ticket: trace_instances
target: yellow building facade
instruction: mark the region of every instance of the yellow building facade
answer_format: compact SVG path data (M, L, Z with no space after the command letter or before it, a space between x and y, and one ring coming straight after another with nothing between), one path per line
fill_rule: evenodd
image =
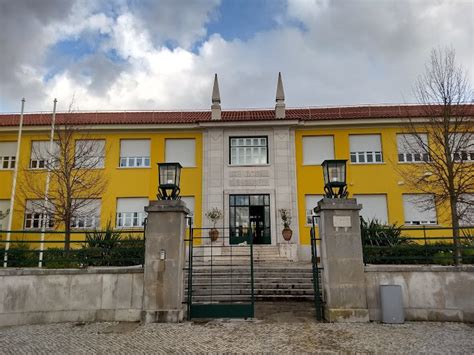
M125 201L141 201L140 214L149 200L156 199L158 184L157 162L178 161L183 165L180 194L192 210L195 227L212 227L204 214L212 208L222 209L223 217L218 226L234 231L261 224L261 237L256 243L275 247L283 246L292 260L307 260L310 255L310 224L314 208L325 191L321 164L324 159L347 159L347 183L349 194L363 204L362 215L367 218L376 218L383 222L411 227L428 226L449 226L450 215L447 208L421 212L415 212L411 199L417 198L419 191L408 188L400 172L402 164L417 164L420 170L425 168L422 159L406 155L401 146L399 136L406 133L404 122L406 112L417 108L395 106L287 109L264 110L222 111L216 101L211 111L193 112L73 113L58 114L57 128L66 120L80 131L88 132L88 139L104 141L104 162L99 171L107 181L107 187L100 200L100 221L94 227L103 229L109 220L114 228L141 227L121 215L120 204ZM17 193L11 230L35 229L26 212L18 186L25 182L22 175L32 168L33 141L49 141L51 114L27 114L25 118L20 146ZM19 115L2 115L0 119L0 158L4 164L0 169L0 210L6 211L9 207L14 171L11 161L12 144L17 144ZM123 152L128 143L148 147L148 153L143 153L139 165L123 166L128 164ZM281 238L282 227L279 211L286 208L293 218L291 243L287 243ZM38 179L44 179L47 171L39 169ZM1 221L1 230L7 230L5 216ZM474 163L474 151L471 158L466 164ZM252 201L262 201L252 205Z

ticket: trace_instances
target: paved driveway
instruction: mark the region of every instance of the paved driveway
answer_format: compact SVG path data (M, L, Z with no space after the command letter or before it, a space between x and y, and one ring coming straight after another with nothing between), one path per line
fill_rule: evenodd
M0 354L68 354L93 353L106 354L121 353L125 354L144 353L201 353L205 352L234 353L244 352L253 353L318 353L352 352L389 353L474 353L474 329L471 325L456 323L407 323L403 325L386 325L374 323L364 324L319 324L309 319L300 319L299 321L287 322L283 320L241 321L218 320L204 323L158 324L140 325L136 323L92 323L88 324L74 323L23 326L0 328Z

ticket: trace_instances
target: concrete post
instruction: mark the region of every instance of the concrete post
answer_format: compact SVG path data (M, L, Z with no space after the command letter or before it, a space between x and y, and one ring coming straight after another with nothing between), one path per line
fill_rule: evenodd
M186 222L185 217L189 212L182 200L173 200L171 201L151 201L149 206L145 208L148 216L145 234L145 247L144 284L142 315L142 321L146 323L155 322L181 322L185 313L182 302L184 298L184 290L185 240Z
M320 216L319 228L321 239L321 256L323 268L323 285L326 304L325 315L327 320L333 322L368 322L369 320L364 272L359 213L361 206L357 204L356 199L331 199L325 198L318 202L316 211Z

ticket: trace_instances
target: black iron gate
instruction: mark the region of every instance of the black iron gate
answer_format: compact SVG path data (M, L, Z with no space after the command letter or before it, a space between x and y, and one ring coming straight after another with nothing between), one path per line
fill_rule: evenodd
M311 242L312 265L314 296L314 301L316 313L316 317L318 321L324 320L324 305L322 285L322 267L319 266L317 248L317 241L322 239L316 237L316 220L317 216L312 216L312 226L310 230Z
M249 318L254 316L254 300L253 239L250 231L242 231L242 239L239 244L230 244L231 231L227 228L194 228L188 219L187 255L186 274L186 293L187 315L188 320L195 318Z

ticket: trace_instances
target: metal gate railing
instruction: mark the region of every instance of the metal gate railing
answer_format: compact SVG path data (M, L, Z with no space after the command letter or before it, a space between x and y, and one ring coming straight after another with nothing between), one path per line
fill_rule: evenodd
M230 244L231 231L227 228L195 228L188 222L187 251L187 264L185 268L186 280L186 292L187 316L188 320L195 318L249 318L254 317L254 281L253 244L250 232L244 231L246 236L242 238L242 244ZM217 240L213 241L218 230Z
M322 267L318 266L317 241L321 241L321 238L316 238L316 220L317 216L312 216L312 226L310 230L311 242L312 267L313 279L314 296L314 300L316 315L316 320L320 321L324 320L324 303L322 285Z

